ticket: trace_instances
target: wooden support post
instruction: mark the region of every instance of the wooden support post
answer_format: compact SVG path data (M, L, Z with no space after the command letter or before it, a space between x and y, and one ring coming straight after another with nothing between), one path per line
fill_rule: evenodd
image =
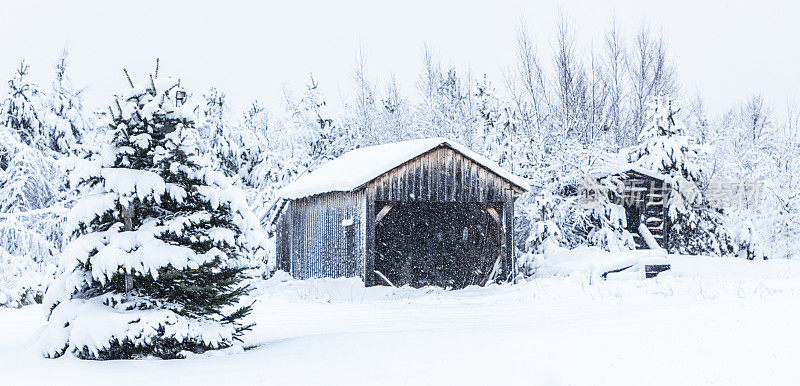
M389 212L393 207L394 204L390 203L384 206L375 217L375 224L378 224Z
M516 264L514 251L513 236L514 200L504 202L502 214L503 222L501 228L504 234L504 255L503 263L501 264L503 279L508 280L513 280L516 276Z
M495 208L494 208L490 206L485 206L486 211L490 214L493 219L499 224L501 224L501 221L500 216Z
M501 264L503 259L503 255L502 251L501 251L494 263L493 266L492 270L485 284L483 285L488 285L491 283L496 282L501 269Z

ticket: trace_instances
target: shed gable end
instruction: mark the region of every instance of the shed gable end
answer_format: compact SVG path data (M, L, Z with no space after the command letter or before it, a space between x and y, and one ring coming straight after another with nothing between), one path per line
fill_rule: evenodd
M366 184L370 196L379 201L428 201L451 202L495 202L512 200L513 192L521 190L502 177L450 147L440 146L402 164Z

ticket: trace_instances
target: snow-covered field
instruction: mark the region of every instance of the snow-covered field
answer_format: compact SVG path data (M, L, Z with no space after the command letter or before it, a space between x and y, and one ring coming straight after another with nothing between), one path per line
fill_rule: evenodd
M43 385L274 384L542 384L546 385L645 384L800 384L800 260L749 261L736 259L670 256L673 270L654 279L643 280L620 274L603 281L591 270L577 270L568 276L535 279L523 284L468 288L460 291L380 287L364 288L360 281L351 279L295 281L279 277L257 284L252 296L257 300L251 319L259 324L246 337L246 350L173 361L150 360L95 362L72 358L42 359L35 340L44 323L40 306L0 310L0 385Z

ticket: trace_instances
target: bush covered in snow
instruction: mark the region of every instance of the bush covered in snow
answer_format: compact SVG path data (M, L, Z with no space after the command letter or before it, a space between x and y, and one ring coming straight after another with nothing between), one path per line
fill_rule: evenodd
M75 119L80 117L80 97L74 94L68 98L61 93L67 93L65 66L63 62L56 75L65 81L60 84L64 87L54 88L52 92L44 92L27 80L28 66L22 62L9 82L9 91L0 104L0 193L0 249L3 253L0 280L5 298L0 302L0 306L18 306L40 299L46 282L50 279L62 244L64 219L66 212L64 206L69 204L65 192L67 183L66 174L59 168L63 154L58 151L70 152L68 147L76 144L74 135L69 141L54 134L57 130L65 128L51 108L55 107L54 101L59 100L63 102L59 111ZM57 149L53 147L59 141L64 147ZM71 135L77 132L70 129ZM58 137L58 141L50 141Z
M534 224L529 237L526 243L526 248L537 252L541 252L546 248L548 244L553 244L558 245L561 235L561 231L552 219L553 217L553 208L554 204L552 194L544 188L535 199L535 205L537 209L538 219Z
M43 268L46 263L39 264L34 262L25 256L15 255L11 254L0 246L0 307L18 307L39 302L43 296L48 274L53 272L54 266L48 265L49 269Z

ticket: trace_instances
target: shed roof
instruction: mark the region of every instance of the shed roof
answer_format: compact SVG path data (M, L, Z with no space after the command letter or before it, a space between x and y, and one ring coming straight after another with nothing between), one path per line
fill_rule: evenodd
M397 167L433 149L443 146L449 147L508 181L512 184L526 191L530 190L528 183L523 179L507 171L494 162L472 151L465 146L445 138L427 138L386 144L361 148L348 152L300 178L279 190L279 197L286 199L296 199L330 192L343 191L352 191L364 185Z
M630 161L631 152L631 148L622 148L617 154L613 154L607 158L601 159L600 164L595 166L589 174L596 178L601 178L612 175L619 175L631 172L635 172L644 176L659 180L665 180L670 177L657 171Z
M604 169L602 169L590 174L596 178L600 178L611 175L618 175L625 174L629 172L635 172L644 176L659 180L667 180L669 177L656 171L631 163L627 163Z

